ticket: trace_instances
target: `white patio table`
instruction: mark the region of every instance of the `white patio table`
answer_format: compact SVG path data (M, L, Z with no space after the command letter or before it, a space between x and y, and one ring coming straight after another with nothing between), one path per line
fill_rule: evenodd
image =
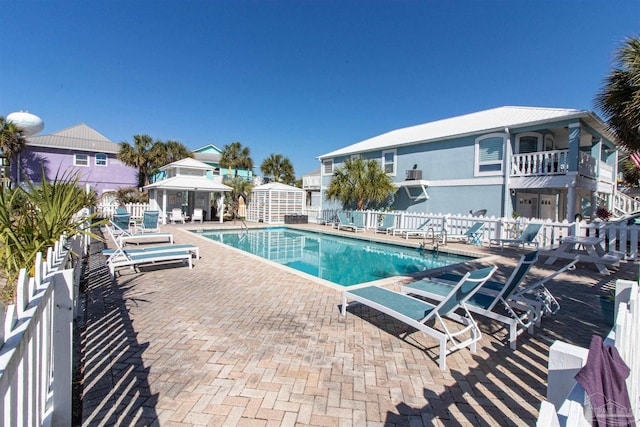
M588 262L593 263L601 274L609 274L608 266L615 266L619 264L620 258L612 254L606 254L602 244L604 239L595 237L577 236L567 236L561 240L560 245L555 249L546 253L549 257L544 264L551 265L559 258L568 259L576 259L576 256L580 262Z

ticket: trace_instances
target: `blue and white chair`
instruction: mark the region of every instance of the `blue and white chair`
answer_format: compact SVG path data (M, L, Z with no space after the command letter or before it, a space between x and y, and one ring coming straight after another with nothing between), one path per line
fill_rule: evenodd
M448 293L436 306L423 300L398 292L378 286L370 286L344 291L341 314L346 316L347 301L355 301L386 314L414 328L423 332L439 341L439 366L441 370L446 371L446 356L451 352L468 347L474 353L476 349L476 343L482 335L468 308L467 301L490 277L496 271L497 267L488 267L466 273L459 282L450 288ZM445 323L445 317L464 326L456 331L451 331L451 325ZM428 325L432 320L441 326L437 329ZM464 314L455 313L460 309Z

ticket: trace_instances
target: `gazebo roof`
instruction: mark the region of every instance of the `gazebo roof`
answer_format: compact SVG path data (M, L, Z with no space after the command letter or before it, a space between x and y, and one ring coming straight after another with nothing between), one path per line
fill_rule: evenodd
M232 190L232 188L221 183L218 183L204 176L175 176L177 177L168 178L148 185L143 188L148 189L165 189L191 191L227 192Z
M180 160L173 162L161 167L160 170L167 170L177 168L186 168L200 170L213 170L214 168L209 165L205 163L192 158L185 158Z
M300 188L276 182L271 182L269 183L254 187L252 191L296 191L305 192Z

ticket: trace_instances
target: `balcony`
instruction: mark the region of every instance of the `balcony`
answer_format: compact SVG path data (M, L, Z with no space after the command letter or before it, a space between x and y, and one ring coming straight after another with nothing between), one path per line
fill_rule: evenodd
M566 175L569 171L569 150L555 150L550 151L516 154L512 156L510 176L523 178L540 176L561 175ZM614 177L614 170L613 166L601 161L592 156L587 152L580 152L578 163L578 175L597 180L601 182L610 184L615 182Z
M521 154L515 154L512 156L511 171L511 177L517 177L542 176L551 175L564 175L568 170L568 150L555 150L551 151L537 152Z

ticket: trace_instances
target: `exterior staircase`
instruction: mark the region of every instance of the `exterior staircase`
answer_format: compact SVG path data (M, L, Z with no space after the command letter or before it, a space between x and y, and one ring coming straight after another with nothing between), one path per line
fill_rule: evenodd
M629 214L633 212L640 211L640 200L638 200L618 191L619 192L615 192L615 196L613 202L613 212L614 216L621 216Z

